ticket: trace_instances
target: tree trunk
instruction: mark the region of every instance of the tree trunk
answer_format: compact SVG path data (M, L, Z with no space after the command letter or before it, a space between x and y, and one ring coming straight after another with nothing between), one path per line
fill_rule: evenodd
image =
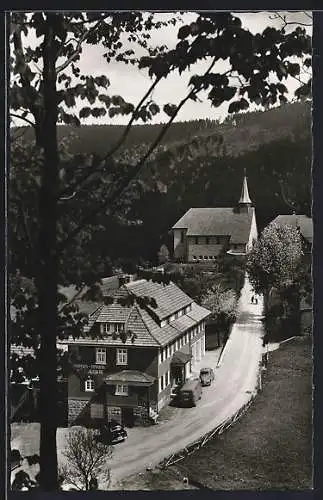
M58 183L58 169L57 130L56 126L57 117L56 75L55 66L56 58L55 37L53 31L53 20L56 14L49 13L47 16L43 55L44 111L42 119L42 134L37 137L37 141L44 151L44 161L39 198L39 262L37 281L37 286L39 306L39 329L41 341L40 350L40 364L39 368L40 388L40 489L47 491L54 491L58 489L57 474L57 454L56 443L57 413L57 362L56 355L57 293L58 265L56 251L57 201Z

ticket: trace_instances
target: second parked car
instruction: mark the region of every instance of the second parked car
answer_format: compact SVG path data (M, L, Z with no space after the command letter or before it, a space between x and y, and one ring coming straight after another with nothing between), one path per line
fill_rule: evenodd
M200 369L200 379L202 386L210 386L214 379L214 372L212 368L207 367Z

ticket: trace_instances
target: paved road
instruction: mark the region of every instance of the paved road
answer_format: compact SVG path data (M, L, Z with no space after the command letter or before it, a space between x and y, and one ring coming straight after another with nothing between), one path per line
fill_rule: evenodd
M261 320L263 308L262 298L258 296L258 305L250 304L251 288L247 278L241 294L238 309L238 317L217 368L218 356L215 352L213 359L213 366L216 370L216 379L212 387L204 388L202 398L196 408L179 408L174 417L170 420L151 427L130 429L128 439L123 443L114 447L114 452L111 467L112 484L126 476L139 472L149 466L155 466L166 457L182 449L214 428L241 408L250 398L250 393L255 390L257 382L259 364L261 359L263 330ZM207 353L207 358L201 363L209 365L212 361L212 353Z
M155 466L165 458L182 449L213 429L241 408L250 398L250 392L254 391L257 383L258 369L262 351L262 337L263 333L261 319L263 307L262 298L258 299L258 306L250 303L251 291L249 282L246 280L240 299L238 307L238 317L217 368L219 352L215 351L207 352L205 357L200 364L206 366L214 366L216 378L212 386L203 389L202 398L196 408L178 408L172 418L157 425L146 428L137 428L129 429L128 438L125 442L114 447L111 469L112 485L116 483L123 478L146 469L147 466ZM20 449L22 454L29 454L38 453L39 447L39 424L26 424L24 432L19 425L19 432L12 440L12 447ZM59 456L64 447L67 429L57 429L57 445Z

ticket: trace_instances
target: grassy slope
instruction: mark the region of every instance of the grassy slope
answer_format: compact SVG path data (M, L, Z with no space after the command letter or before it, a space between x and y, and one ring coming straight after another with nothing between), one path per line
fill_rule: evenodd
M182 477L186 475L203 486L215 490L231 490L246 489L253 490L276 489L309 489L312 484L312 432L311 423L312 401L312 355L310 338L299 338L285 344L277 351L272 352L263 380L263 389L250 409L230 430L209 442L206 446L182 461L178 467L174 466L171 471L158 475L152 472L146 472L140 477L130 478L123 483L123 489L178 489L179 482L176 478L176 472Z
M181 463L189 473L208 488L217 489L303 489L311 487L312 430L311 425L312 399L312 361L310 340L306 337L284 344L279 350L272 353L267 372L265 373L263 390L247 414L228 432L212 441L198 452Z

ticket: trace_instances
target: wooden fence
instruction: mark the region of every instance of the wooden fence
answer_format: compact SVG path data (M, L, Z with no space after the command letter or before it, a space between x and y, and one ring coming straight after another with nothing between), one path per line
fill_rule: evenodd
M252 392L250 392L250 397L246 403L236 412L230 417L226 419L215 427L215 428L204 435L180 451L173 454L166 458L159 464L159 468L164 469L177 463L181 461L186 457L190 455L198 450L204 446L209 441L217 435L221 435L224 431L228 429L238 421L241 416L247 412L254 400L257 394L261 389L262 385L261 378L262 367L260 364L257 383L255 390Z

